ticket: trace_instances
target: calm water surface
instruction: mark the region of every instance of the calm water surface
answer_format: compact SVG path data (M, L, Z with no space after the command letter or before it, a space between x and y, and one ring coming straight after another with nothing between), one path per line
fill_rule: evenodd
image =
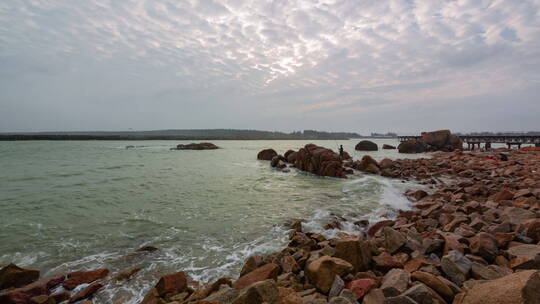
M0 142L0 264L11 262L40 269L44 275L105 266L113 271L132 266L144 268L134 279L123 285L110 285L98 294L95 303L136 303L162 273L184 270L197 280L208 281L225 275L235 276L247 256L271 251L285 246L287 233L282 224L289 218L308 218L307 229L322 232L321 226L333 218L331 213L342 215L352 221L365 218L376 220L381 213L394 208L407 208L407 202L401 194L404 190L416 186L380 177L359 174L348 179L322 178L294 170L287 174L271 169L268 162L255 160L259 150L272 147L281 154L290 149L296 150L310 142L336 150L339 143L357 160L367 153L377 159L388 158L419 157L423 155L399 155L396 150L380 150L376 152L354 152L354 146L358 141L212 141L223 149L208 151L172 151L168 149L183 141L38 141ZM134 250L146 245L159 247L161 251L148 254L133 254ZM383 143L398 145L396 140L375 140L381 148ZM355 232L358 228L351 224L344 227L344 231ZM324 231L329 235L338 231ZM128 144L136 148L125 149Z

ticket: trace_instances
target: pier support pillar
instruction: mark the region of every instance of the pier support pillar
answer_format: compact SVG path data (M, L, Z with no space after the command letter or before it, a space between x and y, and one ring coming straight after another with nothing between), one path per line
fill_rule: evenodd
M536 147L540 147L540 143L536 143L535 146Z
M471 150L471 144L469 143L467 143L468 147L467 146L468 150Z
M518 145L518 149L522 148L521 147L521 143L519 144Z
M507 144L508 149L511 149L511 145L512 144L508 143Z
M485 145L485 149L491 149L491 143L490 142L486 142Z

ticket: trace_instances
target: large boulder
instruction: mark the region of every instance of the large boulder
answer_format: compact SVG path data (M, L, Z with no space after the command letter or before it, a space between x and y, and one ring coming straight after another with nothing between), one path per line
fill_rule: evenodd
M378 148L377 144L371 141L366 140L362 140L364 141L361 141L355 146L355 150L360 151L377 151L378 149Z
M462 149L462 141L459 137L454 135L448 130L440 130L436 131L428 132L423 132L420 140L424 142L429 145L431 150L438 151L447 151L449 152L458 149Z
M323 256L313 261L308 264L305 270L306 275L309 281L319 290L324 293L328 293L331 288L334 281L336 275L341 276L352 272L354 267L348 262L342 259L332 257L328 256Z
M383 144L382 149L396 149L396 147L388 144Z
M8 264L0 269L0 290L13 287L15 288L23 286L31 283L39 279L40 271L38 270L27 268L23 268L19 267L14 264Z
M162 297L166 296L170 294L175 294L180 293L186 290L187 286L187 278L184 272L179 272L175 273L162 276L155 287L159 295Z
M409 140L407 141L402 142L398 145L398 149L399 153L423 153L428 151L429 150L429 146L424 142L420 140Z
M273 157L278 155L276 151L273 149L265 149L261 151L260 151L257 156L257 159L262 160L268 160L268 161L272 160Z
M238 297L231 304L258 304L262 303L275 304L280 304L281 300L280 299L278 286L274 280L267 280L263 281L257 282L242 290Z
M372 256L369 244L363 240L354 240L342 239L336 241L335 248L335 252L334 256L338 258L342 259L350 263L353 267L355 272L366 271L370 269L371 260Z
M66 276L61 274L45 278L39 280L20 288L10 289L0 292L0 303L13 303L17 304L22 303L31 303L30 299L36 296L47 295L50 291L52 289L63 282Z
M214 144L206 142L204 142L202 143L180 144L175 148L178 150L208 150L219 149L219 147Z
M300 149L296 154L295 167L300 170L309 172L317 175L324 176L346 178L345 171L343 167L342 162L338 154L329 149L311 144L307 144L305 147Z
M456 298L454 304L484 304L488 303L493 304L540 304L540 272L537 270L527 270L505 276L501 278L484 282L473 286L472 288L468 289L466 293Z

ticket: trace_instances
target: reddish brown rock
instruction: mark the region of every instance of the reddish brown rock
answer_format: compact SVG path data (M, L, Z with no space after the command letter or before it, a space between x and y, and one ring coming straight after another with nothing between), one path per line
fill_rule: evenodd
M38 280L40 274L39 270L32 269L19 267L14 264L10 264L5 266L0 269L0 290L8 288L15 288L23 286L31 283Z
M323 256L309 263L305 269L305 273L309 281L310 282L317 287L317 289L324 293L328 293L334 281L336 275L341 276L349 273L353 270L353 266L346 261L338 258L334 258L329 256Z
M355 150L360 151L377 151L378 149L378 148L377 144L371 141L366 140L362 140L364 141L361 141L355 146Z
M370 290L377 287L377 283L375 280L368 278L364 279L360 279L354 280L348 283L347 282L346 288L351 290L356 297L357 299L363 297L367 294L368 294Z
M240 277L256 269L261 266L262 266L263 262L263 257L261 256L250 256L244 263L244 264L240 273Z
M276 280L279 273L280 269L278 265L273 263L271 263L260 267L241 277L233 283L233 288L239 290L249 286L256 282L267 280L269 279Z
M176 273L170 274L162 276L156 285L155 288L159 296L164 297L170 294L177 294L182 292L187 289L187 278L184 272L178 272Z
M80 271L69 273L66 280L63 283L64 288L71 290L81 284L88 283L104 278L109 274L109 269L96 269L98 270L86 271Z
M342 259L348 262L353 266L353 270L356 272L368 270L370 268L372 255L371 256L371 251L367 242L362 240L338 240L335 244L335 252L334 256Z
M536 304L540 303L540 273L536 270L528 270L526 271L518 272L495 280L487 281L484 283L475 285L462 296L456 299L455 304Z
M276 151L272 149L267 149L260 151L257 156L257 159L262 160L268 160L268 161L272 160L273 157L278 155Z
M373 225L368 229L367 234L371 237L375 236L376 235L378 231L387 226L393 226L395 223L395 221L391 220L384 220L378 222Z
M298 151L296 155L295 167L300 170L309 172L317 175L324 176L346 178L346 174L343 167L342 162L338 154L329 149L311 144L307 144L306 146Z

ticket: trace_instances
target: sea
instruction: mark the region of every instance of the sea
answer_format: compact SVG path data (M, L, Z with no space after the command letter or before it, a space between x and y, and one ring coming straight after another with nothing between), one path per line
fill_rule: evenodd
M222 149L201 151L171 150L174 146L198 141L22 141L0 142L0 264L10 263L39 269L44 276L80 270L107 268L113 273L129 267L141 267L141 271L128 281L120 283L111 281L95 296L94 303L138 303L163 274L183 271L193 279L205 283L225 276L236 278L246 258L252 255L269 253L286 247L288 238L288 230L285 224L291 218L305 219L304 230L322 233L329 238L339 232L358 233L363 229L353 223L360 220L376 221L393 214L396 210L410 208L410 202L402 195L405 190L423 187L417 184L357 172L346 179L320 177L293 169L287 173L271 168L268 161L257 160L256 155L261 149L272 148L281 154L290 149L296 150L311 142L337 151L340 144L356 160L367 154L378 160L384 159L429 157L424 154L408 155L380 149L383 144L399 145L396 139L373 139L379 146L379 152L355 152L354 147L359 140L315 141L289 140L211 141ZM323 230L323 225L340 217L347 220L340 229ZM158 247L158 251L142 253L135 250L144 246Z

